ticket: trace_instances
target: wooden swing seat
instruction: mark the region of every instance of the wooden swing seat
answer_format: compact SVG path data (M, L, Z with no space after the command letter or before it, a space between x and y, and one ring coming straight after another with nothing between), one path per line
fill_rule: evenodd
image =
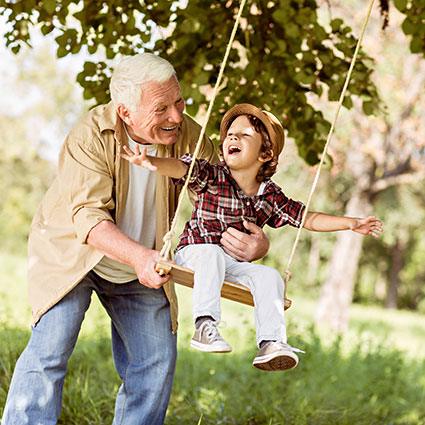
M168 261L161 260L156 264L156 269L161 275L170 274L171 276L171 281L188 287L193 288L193 282L194 272L191 270ZM250 306L254 306L252 295L249 289L240 284L230 282L225 280L222 287L221 297L234 301L242 303ZM285 298L284 305L285 310L291 306L291 300Z

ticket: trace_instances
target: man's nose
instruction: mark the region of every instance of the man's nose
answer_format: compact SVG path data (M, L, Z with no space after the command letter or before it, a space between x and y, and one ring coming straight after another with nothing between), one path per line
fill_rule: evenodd
M170 108L169 109L169 114L168 119L174 123L178 123L182 122L183 118L183 112L175 105L174 105Z

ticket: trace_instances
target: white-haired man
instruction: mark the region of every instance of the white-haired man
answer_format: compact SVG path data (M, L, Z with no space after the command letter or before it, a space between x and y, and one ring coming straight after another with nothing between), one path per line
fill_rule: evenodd
M111 102L94 108L81 119L68 135L60 151L57 177L45 196L34 218L29 239L29 291L33 317L31 339L16 364L1 425L41 424L45 425L56 424L61 410L63 385L68 361L76 343L80 328L94 290L111 319L112 352L116 369L123 383L118 391L113 425L163 424L171 391L176 359L177 306L174 290L167 277L161 277L155 270L163 237L175 212L179 191L167 178L139 167L131 166L117 154L126 146L146 145L150 155L176 158L193 151L200 132L200 126L184 113L184 100L173 68L166 60L151 54L144 53L121 60L111 79ZM268 249L268 240L257 226L249 224L249 235L230 228L224 235L222 243L230 255L248 261L262 257ZM215 162L217 158L211 141L205 136L199 157Z

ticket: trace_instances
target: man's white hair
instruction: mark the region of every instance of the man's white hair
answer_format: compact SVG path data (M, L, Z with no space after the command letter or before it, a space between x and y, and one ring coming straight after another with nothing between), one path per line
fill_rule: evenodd
M149 82L164 82L171 78L175 73L173 66L166 60L156 55L149 53L141 53L136 55L126 57L116 66L110 81L110 86L111 98L115 106L122 104L130 110L135 111L138 107L141 100L142 89L142 85Z

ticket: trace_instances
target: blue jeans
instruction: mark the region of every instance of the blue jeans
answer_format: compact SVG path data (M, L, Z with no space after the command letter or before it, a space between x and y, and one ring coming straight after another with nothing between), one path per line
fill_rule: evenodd
M176 335L172 335L169 303L162 288L157 290L145 287L136 281L123 284L113 284L90 272L75 288L45 314L41 318L37 325L33 327L30 340L17 362L11 383L2 421L2 425L40 424L45 425L56 424L61 410L63 387L68 360L75 346L84 316L90 304L92 292L95 291L111 319L112 349L115 367L119 376L123 382L117 394L113 425L150 425L163 424L170 396L176 361Z

